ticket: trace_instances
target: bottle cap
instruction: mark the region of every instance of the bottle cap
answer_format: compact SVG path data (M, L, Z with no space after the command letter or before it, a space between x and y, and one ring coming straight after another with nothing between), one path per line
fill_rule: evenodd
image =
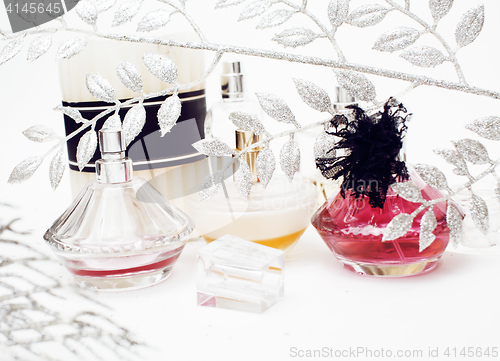
M244 96L243 74L241 72L241 64L238 60L233 62L223 62L223 73L221 76L221 92L223 98L230 98L232 99L243 98Z
M102 155L102 159L117 159L122 158L126 155L124 154L126 147L125 142L125 138L122 130L110 129L101 129L98 134L100 149Z
M96 170L97 180L101 183L109 183L113 184L126 182L132 180L132 173L133 171L132 162L130 158L125 157L125 135L121 129L101 129L98 136L102 158L96 162Z

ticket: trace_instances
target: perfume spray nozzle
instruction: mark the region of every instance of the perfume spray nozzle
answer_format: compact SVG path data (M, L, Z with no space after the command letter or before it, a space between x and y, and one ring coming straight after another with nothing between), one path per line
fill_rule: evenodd
M125 142L125 137L123 131L118 129L101 129L99 132L99 138L100 150L102 155L102 159L119 159L125 157L125 151L126 147Z
M132 178L132 160L124 156L126 147L125 142L125 137L123 131L119 129L101 129L99 132L99 140L101 153L102 155L100 160L96 161L96 168L97 180L101 183L120 183L130 181Z

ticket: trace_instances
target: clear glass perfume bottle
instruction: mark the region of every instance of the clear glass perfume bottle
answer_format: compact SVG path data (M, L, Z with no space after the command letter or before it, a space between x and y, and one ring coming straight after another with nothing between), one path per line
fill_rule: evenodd
M296 176L291 183L283 174L275 174L265 189L258 179L256 171L256 159L260 149L257 148L247 154L246 160L251 170L254 183L247 201L241 198L232 177L223 181L222 189L213 197L205 202L199 202L197 194L190 197L188 209L197 225L197 229L206 241L210 242L227 234L264 245L283 250L289 250L295 245L308 226L310 217L316 208L317 200L317 189L313 184L301 180ZM249 131L236 130L236 137L237 149L241 149L260 140L260 137Z
M132 160L125 157L125 140L121 130L105 129L98 132L102 159L96 162L97 181L90 181L66 211L62 214L46 232L44 238L56 255L73 275L80 285L98 289L133 289L145 287L159 282L167 277L183 249L189 235L195 226L187 216L174 206L144 179L132 176Z
M223 62L223 72L221 76L221 91L222 99L211 107L207 113L205 121L205 136L215 138L223 141L231 147L235 148L234 127L232 122L229 118L229 114L236 111L245 112L256 116L261 120L263 116L262 110L258 101L248 98L245 89L244 75L241 70L241 64L238 60L233 62Z

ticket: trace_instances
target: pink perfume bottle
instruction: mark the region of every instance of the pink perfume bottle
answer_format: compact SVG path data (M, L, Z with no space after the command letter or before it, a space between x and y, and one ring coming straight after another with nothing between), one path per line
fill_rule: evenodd
M332 133L341 139L327 156L315 160L323 174L333 179L343 178L342 187L338 194L331 197L312 217L312 224L330 249L345 268L353 272L364 275L400 277L418 274L432 270L445 250L449 240L449 229L446 224L447 202L435 203L432 208L436 222L432 222L435 227L432 232L430 245L422 246L420 238L421 225L425 227L423 217L427 210L417 211L422 203L408 201L397 194L393 188L395 183L408 182L412 189L420 193L423 200L428 201L439 199L444 195L425 183L413 169L408 170L404 161L402 150L402 139L406 131L406 109L392 99L384 106L384 111L370 117L358 107L354 107L355 120L337 119L332 122ZM392 240L383 239L390 222L399 214L409 214L416 213L409 231L399 238ZM341 149L341 156L334 156L335 151Z
M169 276L173 267L181 253L194 226L191 220L172 204L144 179L132 175L132 160L125 157L125 144L124 135L121 130L105 129L99 131L99 139L102 158L96 162L97 180L89 182L66 211L62 214L46 232L44 238L58 257L80 285L101 290L127 290L145 287L157 283Z

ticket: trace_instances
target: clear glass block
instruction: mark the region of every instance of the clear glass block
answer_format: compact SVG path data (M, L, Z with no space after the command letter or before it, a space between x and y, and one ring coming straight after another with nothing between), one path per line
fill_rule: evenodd
M224 308L259 313L266 310L283 298L284 288L284 276L285 252L241 239L230 235L226 235L210 243L199 250L197 259L198 265L197 304L201 306Z

